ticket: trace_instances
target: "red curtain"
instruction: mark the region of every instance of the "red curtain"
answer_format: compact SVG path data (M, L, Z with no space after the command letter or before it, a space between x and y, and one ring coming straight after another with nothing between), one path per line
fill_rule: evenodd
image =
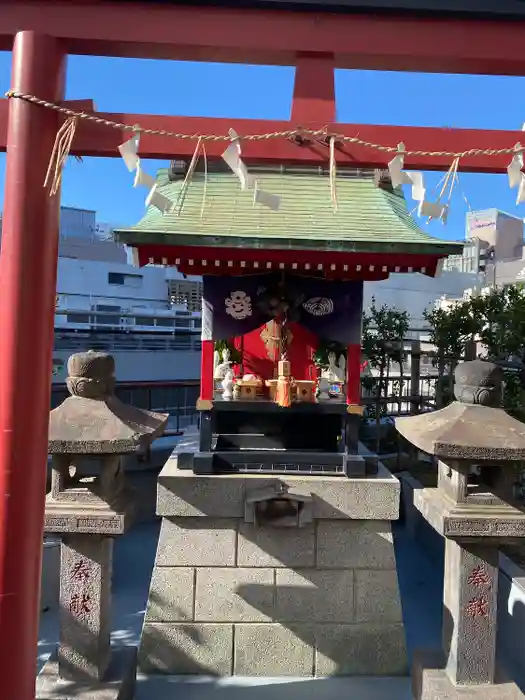
M244 368L244 374L252 373L259 376L263 379L273 379L277 366L279 358L273 339L278 333L273 322L269 322L245 335L235 339L235 346L239 349L243 348ZM292 376L298 380L316 380L316 371L312 359L318 343L318 339L313 333L296 323L289 323L288 328L292 338L288 348L288 359L291 364Z

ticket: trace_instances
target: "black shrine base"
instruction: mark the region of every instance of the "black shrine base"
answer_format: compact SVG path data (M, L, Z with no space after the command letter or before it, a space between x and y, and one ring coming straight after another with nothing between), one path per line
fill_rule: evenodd
M197 474L253 473L354 477L368 475L377 471L358 454L358 432L360 416L348 414L346 404L337 399L308 403L295 403L288 408L283 408L268 400L261 399L245 401L216 399L212 404L211 410L202 412L199 445L197 452L178 452L179 468L192 470Z

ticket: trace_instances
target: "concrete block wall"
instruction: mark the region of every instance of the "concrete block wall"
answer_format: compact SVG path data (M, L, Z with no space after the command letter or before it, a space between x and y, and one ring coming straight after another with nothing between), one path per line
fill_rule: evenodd
M173 459L168 462L159 479L157 511L163 518L139 655L139 666L145 673L202 674L254 676L320 676L336 674L375 675L398 675L407 673L405 641L390 520L399 516L399 482L383 468L377 478L361 479L280 477L272 479L246 476L205 477L179 471ZM260 527L244 521L244 494L278 481L313 495L313 522L301 528Z

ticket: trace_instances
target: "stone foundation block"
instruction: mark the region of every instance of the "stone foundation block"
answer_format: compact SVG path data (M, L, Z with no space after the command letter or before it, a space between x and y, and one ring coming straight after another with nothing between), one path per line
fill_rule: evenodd
M360 622L380 622L385 623L402 622L402 611L398 583L397 570L355 570L355 621Z
M205 568L197 570L196 587L195 620L205 622L254 622L270 620L273 612L274 600L274 571L270 569L222 568Z
M275 619L281 621L304 622L353 622L355 617L354 604L354 571L323 571L312 569L302 569L297 571L285 570L276 570L276 602Z
M252 524L241 522L239 528L238 557L238 565L242 567L305 567L314 566L315 560L315 533L313 524L302 528L259 528Z
M249 676L287 676L308 677L314 675L314 660L315 654L312 642L315 634L314 627L306 625L294 625L293 630L284 625L276 624L240 624L235 626L234 675Z
M389 676L406 675L408 671L404 628L402 624L392 624L367 623L348 625L326 625L318 627L316 634L316 643L317 649L315 675L319 676L338 675L370 675Z
M163 673L179 675L209 675L228 676L232 674L233 625L229 624L167 623L152 623L146 622L143 629L138 660L139 670L145 673Z
M172 622L193 620L195 600L195 568L155 567L152 574L145 620L149 622Z
M395 569L396 565L390 521L371 521L346 520L336 521L319 520L318 524L317 537L317 564L318 568L343 569L355 568L376 569Z
M236 558L237 521L233 519L171 518L163 518L156 557L156 566L182 566L186 567L199 566L234 566Z
M405 640L390 519L397 516L399 505L399 483L382 468L380 478L351 479L335 478L262 477L254 475L202 476L179 471L168 464L160 477L159 506L163 519L139 656L140 670L151 673L264 676L320 676L342 674L394 676L407 673ZM282 526L284 522L245 521L245 496L278 493L277 484L282 481L309 499L311 520L300 526Z
M281 475L277 478L265 476L240 474L228 475L197 475L178 468L176 453L165 463L158 480L157 503L157 514L166 517L191 517L196 516L212 518L244 517L244 499L247 492L271 485L278 481L292 488L311 492L313 497L314 517L318 519L366 519L395 520L399 518L400 482L380 462L377 475L358 479L345 479L338 477L312 477Z

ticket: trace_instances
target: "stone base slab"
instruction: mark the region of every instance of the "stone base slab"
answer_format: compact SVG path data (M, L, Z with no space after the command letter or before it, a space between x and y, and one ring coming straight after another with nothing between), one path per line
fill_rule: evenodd
M36 685L36 700L133 700L135 693L137 658L137 647L125 647L113 650L110 664L105 681L98 683L90 683L61 680L58 675L58 662L56 652L49 660L38 675Z
M422 488L414 491L414 505L426 520L444 537L459 540L469 540L473 538L521 538L525 537L525 512L511 505L505 504L500 505L460 504L455 504L436 488Z
M384 625L369 623L356 624L262 623L241 624L195 623L146 623L143 629L139 658L139 671L146 674L259 677L272 677L381 676L406 676L408 669L406 660L404 627L401 623Z
M442 666L441 655L434 652L418 651L414 653L412 669L412 693L414 700L525 700L525 696L514 682L503 677L499 678L499 682L493 685L455 686L450 680Z

